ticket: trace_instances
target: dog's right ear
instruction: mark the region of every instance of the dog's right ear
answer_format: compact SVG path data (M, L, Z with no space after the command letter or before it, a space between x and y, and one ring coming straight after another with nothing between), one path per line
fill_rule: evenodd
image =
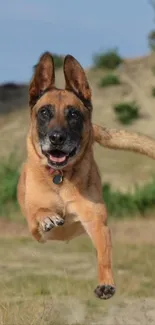
M31 83L30 81L29 92L29 104L31 108L33 107L38 99L45 90L50 88L54 87L55 83L55 78L54 61L52 56L49 52L45 52L40 58L38 63L37 63L35 67L35 71Z

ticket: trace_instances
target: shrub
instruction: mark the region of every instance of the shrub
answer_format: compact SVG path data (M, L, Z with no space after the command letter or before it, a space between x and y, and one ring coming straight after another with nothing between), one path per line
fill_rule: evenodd
M152 96L155 97L155 87L152 87Z
M54 62L56 70L57 69L62 67L63 65L64 59L62 55L53 54Z
M153 65L151 69L153 74L154 76L155 74L155 65Z
M64 58L62 55L54 54L52 54L54 61L55 69L61 68L63 66ZM33 67L34 72L37 67L37 65L36 63Z
M103 196L109 215L110 216L119 218L124 217L133 217L137 215L146 216L148 212L155 209L155 177L151 181L142 186L136 186L134 191L132 192L123 193L118 190L116 191L111 188L110 184L103 184ZM19 177L19 164L12 155L9 160L0 163L0 180L1 178L0 187L0 215L4 214L3 215L9 219L9 215L13 210L17 212L17 195L16 197L18 179Z
M155 178L148 183L141 187L136 187L134 192L133 193L127 192L129 193L122 193L119 191L114 191L112 190L110 185L108 184L104 184L103 187L103 197L106 204L109 215L120 218L121 217L138 215L145 216L150 210L155 209Z
M109 50L109 51L102 53L95 54L93 58L94 67L96 68L105 69L114 69L118 67L122 62L122 59L118 53L117 50Z
M6 208L8 204L13 203L13 204L17 204L17 199L16 194L17 190L17 186L19 174L18 164L14 156L15 155L11 155L8 161L4 161L0 163L0 209L0 213L5 213L5 208Z
M132 102L125 102L127 103L122 103L114 105L114 112L116 113L117 117L118 120L123 124L131 124L133 121L134 120L139 118L139 108L136 103Z
M105 76L100 80L99 85L99 87L106 87L114 85L120 85L120 80L118 76L111 74L109 74Z
M151 50L151 51L155 51L155 30L153 30L149 33L148 38L148 40L149 46Z

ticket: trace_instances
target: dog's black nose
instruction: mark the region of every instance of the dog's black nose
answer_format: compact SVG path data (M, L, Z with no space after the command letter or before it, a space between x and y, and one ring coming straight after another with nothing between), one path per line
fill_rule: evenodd
M67 136L65 131L63 130L53 130L50 134L49 136L50 140L53 145L62 145L65 141Z

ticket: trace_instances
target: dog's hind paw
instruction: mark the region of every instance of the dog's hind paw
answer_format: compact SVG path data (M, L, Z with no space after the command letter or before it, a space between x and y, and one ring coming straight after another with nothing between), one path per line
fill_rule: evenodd
M103 299L108 299L112 297L115 293L115 287L114 287L110 285L98 285L96 289L94 291L95 294L98 298Z
M64 223L64 219L57 215L55 215L51 217L46 217L45 219L40 222L40 227L43 232L47 232L51 230L53 228L58 226L62 226Z

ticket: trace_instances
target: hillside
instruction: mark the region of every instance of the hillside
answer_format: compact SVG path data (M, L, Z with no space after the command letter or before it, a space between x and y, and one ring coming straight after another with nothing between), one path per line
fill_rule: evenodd
M98 87L99 79L107 72L99 70L87 69L88 79L92 88L93 94L93 107L94 105L93 120L97 123L105 127L126 128L118 123L112 109L113 105L125 101L136 101L140 108L141 118L139 119L130 126L126 127L131 130L137 131L155 138L155 97L152 97L151 91L155 83L155 77L152 70L155 65L155 57L151 55L147 57L125 60L124 62L115 73L119 76L121 83L119 86L115 86L103 88ZM28 107L28 85L23 85L15 86L11 84L7 85L1 85L0 90L0 145L1 149L0 156L7 156L16 149L23 159L25 152L25 140L28 127L29 114ZM103 182L110 182L116 188L123 190L129 189L136 183L142 183L148 180L155 171L155 164L153 160L134 153L121 152L100 148L97 144L95 147L95 157L100 169ZM64 86L64 79L61 69L56 72L57 84L60 88Z

